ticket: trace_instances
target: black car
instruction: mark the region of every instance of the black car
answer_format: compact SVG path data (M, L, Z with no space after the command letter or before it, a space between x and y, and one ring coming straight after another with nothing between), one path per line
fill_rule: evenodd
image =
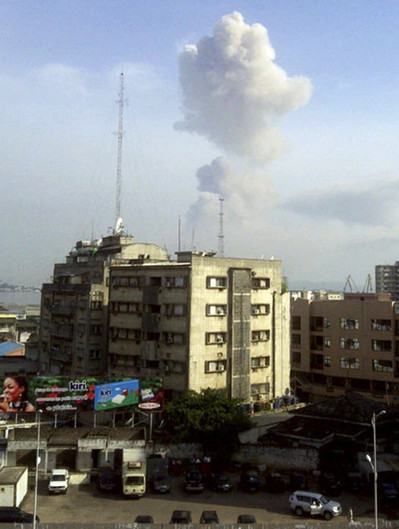
M200 518L200 524L219 524L219 519L216 511L203 511Z
M117 486L117 477L114 470L109 467L105 467L100 470L97 481L97 485L100 490L109 491L115 490Z
M176 511L173 511L171 519L169 523L172 524L191 524L192 522L191 511L178 510L174 510Z
M335 474L329 472L322 475L320 479L320 484L321 490L324 494L328 495L333 496L339 495L341 493L342 489L341 483L339 479Z
M254 516L250 514L243 514L238 516L237 521L238 524L255 524L257 523L256 520L255 516Z
M187 492L202 492L204 489L204 481L202 475L199 471L195 470L192 470L187 472L184 487Z
M32 513L28 513L17 507L0 507L0 523L33 523L34 517ZM36 522L40 524L40 520L38 516L36 516Z
M170 479L168 475L166 474L156 474L153 479L152 483L153 491L159 493L169 493L171 490Z
M261 486L261 483L259 475L256 470L245 470L240 477L240 488L245 491L250 492L255 492L259 490Z
M153 517L149 515L139 515L135 517L134 523L139 524L153 524Z
M211 490L218 492L227 492L231 491L233 487L231 482L229 478L225 473L221 472L214 472L209 475L208 481L208 485Z
M284 478L283 474L275 471L269 471L265 477L265 489L269 492L283 492L286 487L286 482Z

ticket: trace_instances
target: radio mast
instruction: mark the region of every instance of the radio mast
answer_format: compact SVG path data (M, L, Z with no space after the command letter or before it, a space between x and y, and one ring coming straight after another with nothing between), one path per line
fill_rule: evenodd
M122 161L122 152L123 128L123 117L124 101L123 97L124 93L124 75L122 72L120 75L120 84L119 99L116 101L119 105L119 123L117 135L118 137L117 165L116 197L115 222L116 227L121 217L121 183Z

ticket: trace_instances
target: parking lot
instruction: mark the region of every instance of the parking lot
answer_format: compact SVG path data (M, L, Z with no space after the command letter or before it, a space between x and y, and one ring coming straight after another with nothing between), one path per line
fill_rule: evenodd
M137 515L151 515L157 524L169 523L173 510L191 510L193 523L198 523L202 510L216 510L221 524L236 523L238 515L247 513L255 515L257 523L302 523L305 519L294 516L290 511L288 505L289 490L283 493L268 493L264 491L249 493L238 491L236 485L233 491L224 493L207 490L201 493L186 493L183 488L183 480L181 476L172 478L172 492L166 495L150 493L139 499L124 498L121 493L100 492L94 483L87 485L70 485L66 495L49 495L47 490L48 480L40 479L38 490L37 511L42 523L132 523ZM334 499L342 504L343 514L329 522L317 518L322 524L335 524L347 521L350 507L352 508L355 522L373 522L374 513L372 497L360 494L355 496L344 492ZM29 512L33 512L34 500L34 485L32 481L28 494L21 507ZM388 518L382 510L381 519ZM233 483L238 477L233 476Z

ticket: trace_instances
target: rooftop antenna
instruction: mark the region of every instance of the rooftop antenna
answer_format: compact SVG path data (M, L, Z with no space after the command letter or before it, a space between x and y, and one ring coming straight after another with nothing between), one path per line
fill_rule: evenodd
M124 93L124 75L122 72L120 75L120 84L119 99L116 101L119 105L119 123L117 135L118 137L117 167L116 197L115 222L115 232L118 226L120 229L121 219L121 181L122 159L122 151L123 129L123 117L124 101L123 97Z
M182 251L181 250L181 218L179 214L178 219L178 252Z
M223 221L223 198L219 197L220 204L219 221L219 225L218 246L218 251L219 257L224 257L224 242Z

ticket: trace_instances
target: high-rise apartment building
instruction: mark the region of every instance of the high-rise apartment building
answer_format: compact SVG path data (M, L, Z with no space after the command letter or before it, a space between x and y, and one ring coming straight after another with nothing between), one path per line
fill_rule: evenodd
M168 261L167 252L154 244L134 243L133 237L121 234L115 234L96 241L78 241L74 249L67 255L65 263L55 264L52 283L44 284L42 288L39 360L40 373L48 375L104 375L107 364L108 306L109 269L114 262L141 262L152 259Z
M281 262L276 260L259 260L217 257L212 253L178 252L176 260L171 260L165 250L153 245L136 244L131 237L113 235L95 244L81 241L67 257L66 264L55 264L53 284L43 284L41 326L41 372L46 374L132 376L164 376L166 393L170 395L189 389L198 390L209 387L227 390L230 395L247 401L268 401L289 393L289 293L282 293Z
M220 258L208 253L180 252L176 261L113 266L110 273L109 312L108 373L117 376L126 374L150 376L161 375L165 377L165 389L167 393L180 392L187 389L198 390L209 387L228 390L229 395L248 401L261 400L268 401L289 391L289 294L282 294L281 261Z
M302 400L314 402L334 396L341 396L347 391L362 393L364 396L399 405L399 304L391 301L389 294L348 294L341 300L327 301L313 301L298 299L292 302L291 333L291 383L295 392Z
M391 294L391 299L394 301L399 301L399 260L393 265L376 265L375 269L375 273L376 293L387 293Z

